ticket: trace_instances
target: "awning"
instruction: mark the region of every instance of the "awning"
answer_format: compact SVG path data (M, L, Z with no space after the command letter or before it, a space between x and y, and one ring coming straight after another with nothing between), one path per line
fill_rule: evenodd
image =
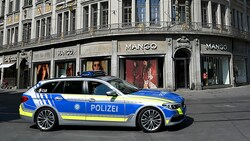
M8 68L16 63L9 63L7 64L2 64L1 63L0 68Z

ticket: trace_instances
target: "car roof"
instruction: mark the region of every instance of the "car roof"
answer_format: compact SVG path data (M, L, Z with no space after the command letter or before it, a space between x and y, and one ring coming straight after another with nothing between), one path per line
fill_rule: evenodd
M91 77L84 77L78 76L75 76L71 77L65 77L55 78L47 79L40 82L56 81L60 81L71 80L100 80L107 81L115 79L119 79L117 77L111 76L105 76Z

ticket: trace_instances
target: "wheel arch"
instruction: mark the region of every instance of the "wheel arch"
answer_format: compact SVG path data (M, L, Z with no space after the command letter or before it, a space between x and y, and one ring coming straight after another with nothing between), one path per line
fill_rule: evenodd
M136 116L135 123L136 127L138 127L138 120L139 116L143 109L144 110L146 108L153 108L159 111L160 111L160 113L162 116L164 120L165 123L165 115L163 111L158 107L156 106L150 105L148 106L144 106L137 110L139 111L136 112Z
M34 113L33 118L33 122L36 122L36 117L38 113L39 110L44 108L48 108L53 110L56 114L56 117L59 123L60 119L59 121L59 116L58 112L54 107L46 105L47 106L42 106L36 109L36 111Z

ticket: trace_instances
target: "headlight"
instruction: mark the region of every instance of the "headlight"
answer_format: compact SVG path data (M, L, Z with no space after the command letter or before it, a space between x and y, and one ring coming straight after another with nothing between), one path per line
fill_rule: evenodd
M167 109L174 110L182 107L183 106L179 103L165 103L161 105L167 108Z

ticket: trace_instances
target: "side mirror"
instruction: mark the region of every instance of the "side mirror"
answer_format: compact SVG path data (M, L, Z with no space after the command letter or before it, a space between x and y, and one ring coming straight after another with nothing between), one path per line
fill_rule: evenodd
M107 94L105 95L110 96L117 96L117 93L114 91L112 90L105 93Z

